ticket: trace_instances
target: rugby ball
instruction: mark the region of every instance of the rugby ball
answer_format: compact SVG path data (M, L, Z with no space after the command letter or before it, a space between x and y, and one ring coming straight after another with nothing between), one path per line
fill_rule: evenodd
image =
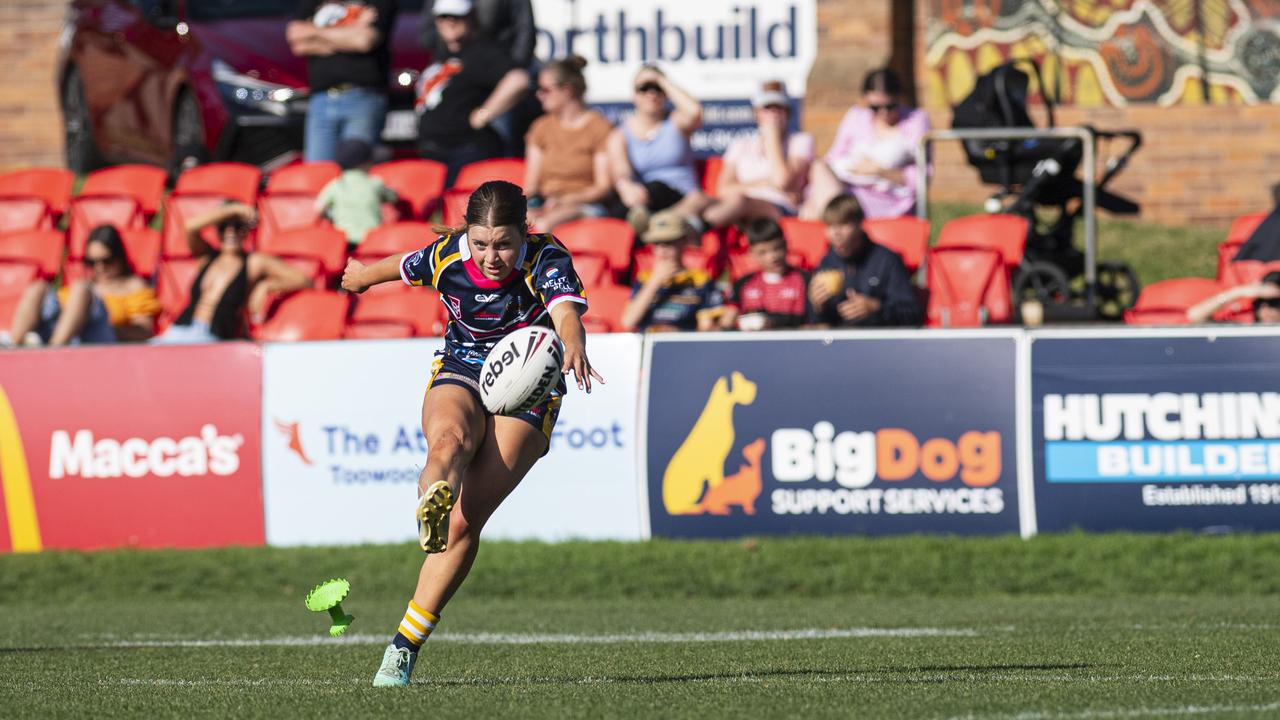
M486 358L480 376L480 390L482 401L487 411L496 415L516 415L532 409L544 401L562 380L563 346L554 332L546 327L532 326L517 330L507 335L494 346Z

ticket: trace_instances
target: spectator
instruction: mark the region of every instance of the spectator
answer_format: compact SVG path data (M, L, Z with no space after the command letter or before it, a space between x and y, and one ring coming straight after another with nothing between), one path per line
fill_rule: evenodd
M695 98L671 81L656 66L646 65L635 76L634 113L613 132L608 141L608 152L616 190L627 218L638 235L643 235L650 214L671 208L690 222L696 232L701 233L706 228L699 215L712 202L702 191L689 139L702 123L702 106ZM668 99L674 108L668 113Z
M539 231L549 231L557 225L583 216L600 217L607 214L605 203L613 193L606 146L612 127L604 117L584 105L586 82L582 71L587 62L582 57L574 56L567 59L553 61L544 66L538 76L537 94L546 113L534 123L526 140L526 169L525 190L529 199L528 221Z
M83 263L89 270L89 279L73 281L56 292L45 281L37 281L26 289L15 310L10 331L13 341L22 344L59 346L86 343L140 342L152 337L156 315L162 310L154 291L146 281L134 273L118 230L111 225L99 225L89 233Z
M419 150L422 157L443 162L448 166L447 187L452 186L461 167L472 162L502 156L503 148L501 138L490 126L491 122L511 108L529 85L528 73L514 64L508 54L491 41L476 34L471 0L436 0L434 4L434 21L443 53L422 73L418 88L417 109L420 115Z
M625 330L661 331L704 330L716 329L723 312L721 294L714 281L706 271L683 267L682 253L694 236L694 230L676 210L666 210L654 215L640 239L653 248L653 268L647 273L641 273L633 289L633 295L622 313L621 324Z
M531 0L477 0L474 4L474 13L477 32L508 53L515 66L526 69L532 76L535 72L534 49L537 37ZM526 92L515 107L494 119L490 126L502 137L507 155L520 156L523 152L521 140L532 119L541 111ZM420 27L420 39L422 46L434 55L442 54L439 37L433 18L434 0L427 0L422 5Z
M1233 287L1210 298L1188 309L1187 318L1190 323L1202 323L1209 322L1218 310L1238 300L1249 298L1253 299L1253 309L1255 322L1262 324L1271 324L1280 323L1280 271L1268 273L1259 283Z
M1257 260L1265 262L1280 260L1280 182L1272 186L1273 208L1270 212L1250 235L1234 257L1234 261L1251 260Z
M396 0L363 0L341 3L322 0L300 0L293 20L287 25L286 37L293 54L307 58L308 79L311 91L305 129L304 148L306 161L334 160L339 141L358 137L373 146L380 140L388 103L387 89L390 66L389 40L397 12Z
M341 175L328 183L317 196L316 209L328 217L335 227L345 233L351 246L355 246L363 240L368 231L382 223L382 203L395 203L398 198L397 194L383 183L381 179L369 175L368 171L372 165L372 147L361 139L347 139L338 145L337 160L343 171Z
M244 243L256 218L254 210L246 205L229 201L220 208L190 221L185 229L192 255L200 261L200 269L192 284L189 303L176 322L152 342L163 344L189 344L239 338L244 334L243 319L247 308L259 321L264 313L269 295L306 288L313 284L307 275L282 260L260 252L245 252ZM216 226L220 243L217 249L210 246L200 234L209 225Z
M751 100L758 130L731 143L725 152L717 190L718 200L702 214L712 227L722 227L754 218L776 219L796 214L802 199L814 153L813 137L807 133L793 133L789 132L790 102L781 81L767 81Z
M801 215L809 219L817 219L831 200L840 194L853 193L870 218L895 217L914 214L916 199L916 180L915 149L929 128L928 116L922 109L905 107L902 103L902 83L894 72L886 68L873 71L865 77L862 90L862 106L851 107L841 122L832 147L822 162L813 164L809 198Z
M923 319L923 313L903 261L896 253L870 240L862 229L863 212L855 197L843 194L832 200L824 210L822 220L826 225L830 250L820 263L810 282L809 291L813 323L831 326L919 326Z
M721 327L748 330L795 328L806 323L809 312L807 297L808 277L804 272L787 264L787 244L782 229L775 220L759 217L747 223L744 229L751 253L762 269L738 279L725 303L726 311L721 319Z

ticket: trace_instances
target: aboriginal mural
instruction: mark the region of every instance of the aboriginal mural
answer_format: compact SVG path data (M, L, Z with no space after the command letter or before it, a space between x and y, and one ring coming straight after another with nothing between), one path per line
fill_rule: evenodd
M929 4L925 61L927 105L954 105L969 93L977 76L1008 59L1030 57L1039 62L1049 94L1067 105L1120 107L1138 103L1167 105L1280 103L1280 0L926 0Z

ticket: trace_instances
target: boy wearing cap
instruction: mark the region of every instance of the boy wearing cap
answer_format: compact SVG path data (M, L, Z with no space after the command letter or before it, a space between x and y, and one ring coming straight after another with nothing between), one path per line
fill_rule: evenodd
M633 289L633 294L622 314L621 323L626 331L659 331L712 330L717 328L718 321L723 312L721 294L712 277L704 270L684 268L681 256L694 232L686 219L671 209L653 215L640 239L652 247L654 261L652 269L639 275Z
M337 160L343 171L341 175L328 183L321 191L316 200L317 210L328 217L335 227L345 233L351 246L355 246L363 240L368 231L380 225L382 220L382 203L394 203L399 198L395 192L385 186L381 180L368 174L371 165L372 147L361 139L349 139L341 142L337 150Z
M763 84L752 100L758 131L734 141L726 150L717 188L719 201L703 212L703 216L711 227L721 227L760 217L775 219L795 215L802 200L814 155L814 141L810 134L790 131L790 101L781 81L770 81Z

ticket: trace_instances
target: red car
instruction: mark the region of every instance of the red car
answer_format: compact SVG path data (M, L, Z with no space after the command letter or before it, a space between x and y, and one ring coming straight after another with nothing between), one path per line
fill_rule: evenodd
M296 0L72 0L60 41L57 77L64 120L67 168L81 174L108 162L148 162L174 168L182 158L195 154L203 160L237 160L262 165L301 149L308 94L304 59L290 53L284 29L297 4ZM430 58L416 39L421 0L402 0L392 36L391 108L382 138L391 143L406 143L416 137L416 121L412 113L413 83Z

